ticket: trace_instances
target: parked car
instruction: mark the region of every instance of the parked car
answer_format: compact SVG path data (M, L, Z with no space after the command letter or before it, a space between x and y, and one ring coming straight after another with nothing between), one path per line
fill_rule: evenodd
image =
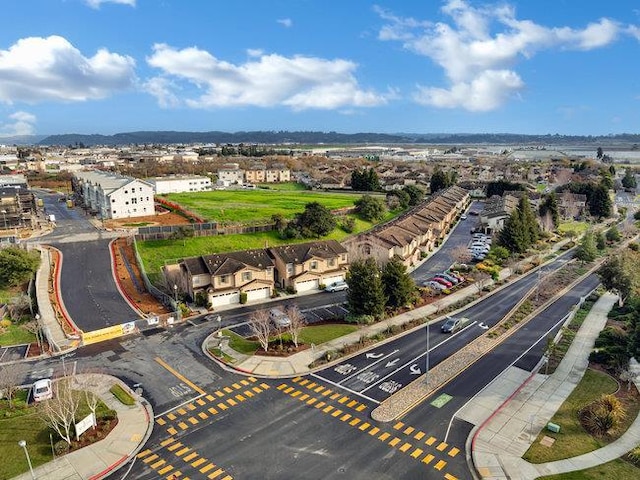
M484 253L488 253L490 249L490 247L486 245L482 244L472 244L469 248L472 252L475 251L479 251Z
M287 327L291 325L291 319L279 308L272 308L269 312L269 316L271 321L276 328L283 328Z
M448 270L444 272L445 274L453 276L458 279L459 282L463 282L465 281L465 277L458 272L456 271L452 271Z
M35 382L32 389L33 395L33 401L38 402L53 398L53 394L52 383L51 379L40 379Z
M325 290L328 292L334 292L346 290L349 288L347 283L344 281L337 281L327 286Z
M443 285L448 288L450 288L454 285L451 282L441 277L435 276L431 279Z
M422 283L423 287L431 288L433 290L440 292L447 289L448 288L444 285L433 280L429 280Z
M461 215L460 219L462 220L466 220L468 218L466 214L462 214L464 215Z
M458 330L462 328L468 321L468 319L464 318L451 317L447 316L445 321L441 327L441 331L444 333L453 333Z
M461 282L460 281L458 278L452 275L445 273L440 273L442 274L438 274L437 276L445 279L446 280L450 281L452 284L456 285Z

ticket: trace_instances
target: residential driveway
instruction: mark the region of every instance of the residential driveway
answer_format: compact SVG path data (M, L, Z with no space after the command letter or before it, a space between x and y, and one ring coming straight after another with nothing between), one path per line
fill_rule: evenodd
M109 245L109 239L84 242L64 243L56 245L63 255L60 283L60 289L63 301L70 316L79 328L84 331L91 331L134 320L140 317L122 297L116 286L112 273Z

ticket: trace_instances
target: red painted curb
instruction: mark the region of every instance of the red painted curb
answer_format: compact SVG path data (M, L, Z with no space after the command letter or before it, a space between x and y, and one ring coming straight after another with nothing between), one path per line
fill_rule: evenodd
M63 259L63 254L58 249L54 249L57 253L58 257L58 261L54 263L54 268L53 287L60 311L68 327L72 330L75 335L80 335L80 332L76 326L69 317L61 297L59 285L60 281L61 270L61 266Z

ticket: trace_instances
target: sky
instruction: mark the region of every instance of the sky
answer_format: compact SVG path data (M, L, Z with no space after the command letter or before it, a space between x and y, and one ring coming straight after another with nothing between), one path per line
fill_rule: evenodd
M401 133L508 133L590 135L640 133L640 3L635 0L384 0L376 2L364 0L1 0L0 7L0 136L67 133L102 134L144 130L206 131L240 131L267 130Z

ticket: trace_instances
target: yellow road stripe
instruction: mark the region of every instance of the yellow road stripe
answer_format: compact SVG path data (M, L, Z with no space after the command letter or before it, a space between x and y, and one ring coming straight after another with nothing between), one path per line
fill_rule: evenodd
M352 408L359 403L358 402L357 400L353 400L347 404L347 407Z
M365 422L361 425L360 424L359 430L364 431L368 429L370 425L369 423Z
M356 426L359 422L360 424L361 420L357 418L355 418L350 422L348 423L352 426Z
M390 437L390 434L386 432L384 432L379 436L379 440L384 441L389 437Z
M297 383L302 380L303 377L296 377L291 380L295 383Z
M219 396L219 398L224 396L224 393L219 390L214 392L215 393L218 398Z
M166 420L165 420L161 418L160 418L156 420L156 423L162 426L166 424Z
M167 418L171 420L175 420L177 418L175 414L171 413L169 413L168 415L167 413Z
M241 387L238 383L234 383L233 385L232 383L232 387L237 390L241 388Z
M294 387L290 387L284 390L285 395L286 394L288 394L295 390Z
M187 409L192 411L196 409L196 407L191 403L190 403L186 405Z
M416 458L418 458L423 452L423 450L419 448L417 448L411 453L411 457Z
M428 453L422 461L423 463L428 464L434 459L434 455Z
M458 478L448 473L443 477L447 480L458 480Z
M341 393L338 392L331 395L330 399L333 400L334 400L341 396Z
M400 422L396 423L393 427L394 429L399 430L404 426L404 424L403 422Z
M221 480L233 480L233 477L229 475L228 475L222 478L224 479Z
M205 394L206 392L193 383L170 366L159 357L156 357L154 360L162 366L179 379L181 380L194 390L200 394Z
M334 407L330 405L327 406L327 407L323 409L324 414L325 413L329 413L332 409L333 411Z
M198 413L198 415L202 420L203 418L203 420L208 418L208 415L206 414L207 413L202 412Z
M458 448L454 447L448 452L449 457L450 456L453 457L458 454L460 450Z
M362 404L360 404L356 409L356 411L360 412L366 409L367 407L366 405Z
M448 446L449 445L445 442L441 442L436 448L436 450L440 451L444 451Z
M191 449L188 447L184 447L184 448L180 450L175 453L177 456L181 456L183 455Z
M321 385L322 386L317 387L314 391L314 392L319 393L325 389L325 387Z
M407 427L404 431L403 433L407 435L409 435L416 430L412 427Z
M420 431L413 437L417 440L421 440L426 434L424 432Z
M369 434L373 436L377 434L380 430L378 427L373 427L369 432Z
M187 429L188 427L187 423L181 422L177 424L179 425L178 426L183 430Z
M170 444L174 442L175 440L175 439L171 437L169 438L164 440L159 444L163 447Z
M304 386L305 385L310 382L309 381L308 379L307 379L305 379L300 382L299 383L299 384Z
M269 389L270 388L269 385L265 384L266 383L261 383L260 386L261 387L265 390Z
M169 427L167 430L167 432L171 435L175 435L177 434L177 430L173 427Z
M198 405L203 406L206 404L206 401L202 399L197 399L196 402Z
M253 394L250 390L245 390L244 393L248 398L252 398L254 396L254 392Z
M316 398L311 397L306 403L309 405L313 405L313 404L318 401L317 400Z
M171 465L168 465L163 468L159 470L158 469L158 474L163 475L174 469L175 468Z
M170 451L173 451L183 446L180 442L178 442L174 444L166 448Z
M155 460L160 457L156 454L154 454L150 456L144 459L143 458L143 462L148 464L149 463Z
M409 450L413 446L409 443L405 443L399 448L403 453Z
M233 390L229 387L227 386L222 389L222 390L228 394L233 392Z
M390 442L389 440L389 445L393 446L394 447L399 443L401 442L401 439L397 437L394 437Z
M188 412L183 408L181 408L176 411L181 415L184 415Z
M147 450L142 451L137 454L137 458L142 458L147 455L151 453L152 451L149 449L145 449Z
M338 409L336 409L331 415L334 417L336 417L342 414L343 413L342 410Z
M249 384L250 382L245 379L243 379L239 382L244 386L250 385Z
M207 460L201 457L202 458L200 458L192 463L191 464L192 467L196 468L206 462Z
M214 401L215 399L215 397L213 395L209 394L204 397L209 401Z
M299 399L300 401L304 401L311 396L307 394L303 394Z
M326 389L322 394L323 396L327 396L331 394L332 392L332 390L330 389Z
M237 404L237 402L230 398L227 401L228 404L232 406L238 405Z
M302 392L298 390L297 390L292 393L291 392L291 396L295 398L296 397L300 395L301 395Z
M253 387L253 389L251 389L257 393L261 393L262 391L262 389L258 387Z
M162 459L161 459L156 462L150 465L151 468L155 470L159 469L158 468L166 463L166 460Z
M255 382L258 380L254 377L248 377L247 379L251 382Z
M240 394L238 394L234 397L241 402L246 400L247 399Z
M435 437L431 437L425 441L425 445L426 444L430 446L432 445L436 442L436 438Z
M344 414L341 418L342 421L346 421L350 419L352 416L350 414L346 413L347 414Z
M224 472L224 470L220 468L221 469L219 469L215 471L210 474L209 474L208 478L210 479L214 479L215 478Z
M224 411L225 410L229 408L228 406L223 403L220 403L217 405L219 409Z
M202 468L200 470L201 473L205 473L214 468L215 466L214 464L210 463L208 464Z
M184 461L187 462L188 462L195 458L199 456L197 452L193 452L183 458Z
M340 405L341 404L342 404L346 403L349 399L349 397L345 397L347 396L343 397L339 400Z
M214 408L212 407L207 410L212 414L215 415L219 412Z
M191 424L195 425L199 423L199 421L194 417L189 417L188 420Z
M308 389L312 389L318 385L314 382L313 382L307 385L307 387Z
M447 463L446 461L442 460L441 460L435 464L434 467L434 468L438 470L442 470Z

